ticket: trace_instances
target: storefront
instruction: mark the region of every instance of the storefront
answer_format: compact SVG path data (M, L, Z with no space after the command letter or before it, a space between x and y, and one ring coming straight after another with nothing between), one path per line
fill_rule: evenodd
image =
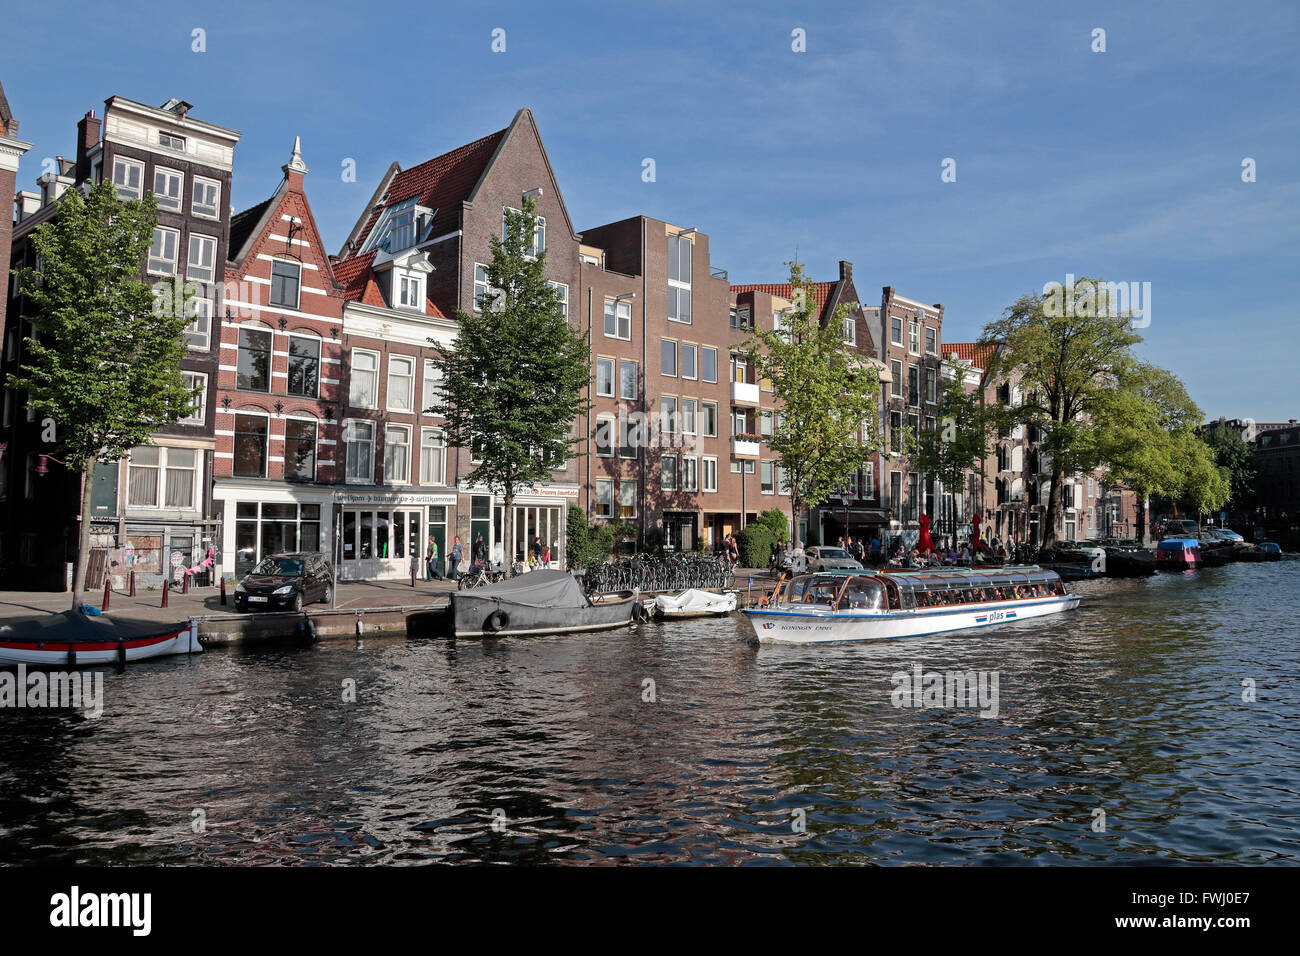
M563 567L567 530L567 511L569 504L577 504L578 490L577 485L554 485L531 489L517 495L513 503L512 520L515 547L514 560L526 563L529 543L540 538L544 552L549 547L553 567ZM465 546L467 559L473 556L473 548L480 539L489 559L494 562L504 562L507 530L504 501L501 497L476 489L470 493L461 495L461 514L468 518L456 526Z
M441 571L445 570L445 562L448 552L448 524L454 517L456 498L455 493L435 494L361 493L350 492L337 495L337 538L333 548L340 580L375 580L408 578L414 566L422 578L424 574L423 562L430 536L437 544Z
M331 532L331 490L317 486L263 485L253 482L222 480L214 485L214 513L220 516L220 544L217 562L223 576L239 578L250 572L262 558L272 554L305 551L328 551Z

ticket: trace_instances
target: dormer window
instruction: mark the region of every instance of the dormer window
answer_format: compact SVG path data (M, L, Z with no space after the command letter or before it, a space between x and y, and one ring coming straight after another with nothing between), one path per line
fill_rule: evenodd
M394 254L413 247L428 239L432 231L433 219L436 211L417 204L417 197L412 197L385 208L361 252L377 249Z
M174 150L180 152L184 152L186 144L185 138L170 133L159 131L159 145L163 148Z
M397 286L395 300L396 307L417 311L423 313L425 309L425 277L421 274L417 273L395 272L394 278Z

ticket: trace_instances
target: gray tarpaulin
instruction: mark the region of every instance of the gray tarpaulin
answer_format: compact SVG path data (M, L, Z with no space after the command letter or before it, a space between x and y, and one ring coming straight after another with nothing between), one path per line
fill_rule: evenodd
M473 590L470 595L477 598L496 598L527 606L553 608L579 608L589 606L580 586L574 577L565 571L544 569L522 574L494 585Z

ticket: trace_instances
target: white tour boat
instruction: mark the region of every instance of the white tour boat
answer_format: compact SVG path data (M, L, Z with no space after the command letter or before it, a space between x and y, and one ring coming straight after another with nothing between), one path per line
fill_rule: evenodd
M937 634L1038 617L1076 608L1081 598L1067 593L1058 574L1035 566L1014 566L992 569L944 568L927 571L825 572L782 578L767 602L743 611L760 642L809 643L875 640Z

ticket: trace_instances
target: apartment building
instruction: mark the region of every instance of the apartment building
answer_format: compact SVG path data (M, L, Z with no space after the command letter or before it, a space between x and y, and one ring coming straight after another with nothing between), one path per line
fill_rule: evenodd
M29 238L34 230L57 215L58 200L68 188L86 188L108 177L121 199L137 199L152 191L158 199L158 224L141 275L162 296L178 296L182 285L190 282L199 290L188 305L193 319L186 333L187 351L181 365L185 381L201 393L190 417L166 428L120 462L96 465L92 476L90 584L95 587L112 552L129 549L137 579L152 585L201 557L217 532L210 495L214 442L214 415L210 395L217 369L223 299L222 280L230 218L229 193L237 131L193 118L190 104L174 98L156 108L115 95L106 100L102 121L91 110L78 122L75 159L58 158L38 181L40 193L20 192L10 260L13 266L40 267ZM32 408L25 410L27 422L17 422L8 447L8 484L20 492L7 496L7 539L19 542L18 585L56 589L67 587L76 548L80 497L79 477L68 474L53 456L54 447ZM31 331L30 323L22 324L23 297L15 294L6 320L6 344L20 361L21 339Z
M214 393L215 432L213 513L219 522L219 568L224 575L243 576L268 554L331 549L335 524L334 494L338 472L339 412L343 406L342 338L344 297L305 194L304 177L308 172L297 137L279 187L268 199L231 217L226 277L225 320L220 327L220 359Z
M336 258L335 269L345 289L343 368L348 379L343 414L342 571L347 576L382 577L409 573L409 542L435 536L444 555L454 534L468 544L481 536L490 553L501 560L508 520L513 523L517 559L522 559L526 542L540 536L562 559L568 503L578 502L583 464L576 459L555 463L550 479L518 494L508 518L500 495L465 480L475 467L468 449L447 447L437 420L424 412L436 383L427 359L454 340L456 311L477 312L480 295L489 290L490 239L503 237L506 211L521 209L526 197L535 199L539 219L533 245L537 254L545 253L545 272L575 324L581 320L574 299L579 269L579 243L531 110L518 110L509 126L405 170L394 162L386 172ZM401 521L407 552L381 529Z

